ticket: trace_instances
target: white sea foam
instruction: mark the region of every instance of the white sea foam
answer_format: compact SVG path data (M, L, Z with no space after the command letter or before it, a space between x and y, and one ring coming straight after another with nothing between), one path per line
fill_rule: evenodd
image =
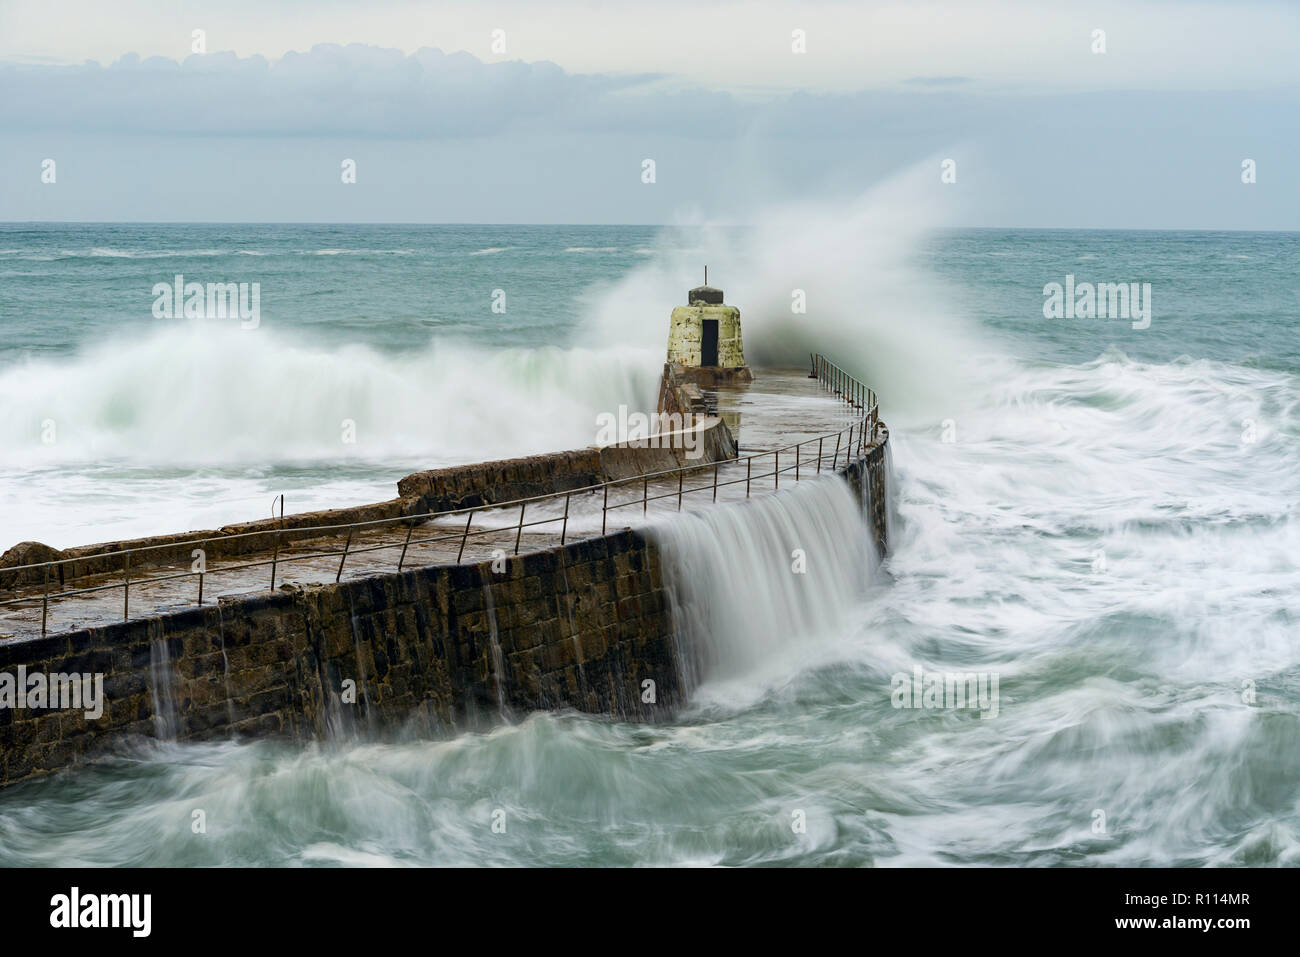
M894 419L936 416L972 386L964 358L989 347L977 347L954 305L960 299L942 289L932 273L917 263L916 247L938 220L929 170L907 174L873 188L849 203L756 208L744 232L699 223L668 234L658 254L597 294L588 313L589 333L602 341L633 341L646 348L662 348L666 304L684 304L687 288L700 282L702 264L710 264L710 282L725 290L729 304L740 306L746 356L751 365L807 366L810 352L822 352L876 389ZM805 293L807 313L792 312L797 289Z
M142 340L105 343L71 359L34 360L0 369L0 468L2 549L27 536L72 545L88 536L75 525L95 517L98 537L107 537L104 524L134 511L138 520L114 527L137 533L168 531L167 501L191 514L209 499L235 502L234 514L206 511L202 515L228 521L247 516L249 503L262 515L270 485L255 475L251 484L241 477L249 469L260 474L275 464L340 470L353 484L315 477L311 489L294 488L297 509L327 505L331 487L354 502L388 498L402 469L583 447L595 441L597 413L628 403L640 409L654 406L656 358L631 349L481 349L461 343L432 341L426 348L396 356L358 345L333 349L310 346L293 337L198 322L165 328ZM109 491L87 512L78 512L82 483ZM168 480L197 468L210 479ZM342 440L346 421L355 423L355 444ZM357 473L376 476L365 493Z

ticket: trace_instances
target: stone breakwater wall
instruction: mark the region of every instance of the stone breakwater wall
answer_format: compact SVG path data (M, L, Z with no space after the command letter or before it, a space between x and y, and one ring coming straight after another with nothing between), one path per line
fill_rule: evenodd
M618 479L635 477L649 472L666 471L698 463L701 467L737 457L736 444L723 421L715 417L693 416L689 428L600 447L417 472L399 480L398 491L403 500L418 502L417 512L448 511L495 504L583 488Z
M87 718L84 711L0 707L0 786L65 768L136 736L188 741L242 735L326 736L356 731L442 734L538 709L570 708L626 720L663 720L681 705L684 689L658 550L642 532L625 528L603 536L507 558L502 572L494 573L490 563L432 566L320 586L298 586L66 633L0 643L0 674L103 674L104 702L100 719ZM880 548L886 544L887 449L883 442L838 471L860 494L871 488L870 526Z

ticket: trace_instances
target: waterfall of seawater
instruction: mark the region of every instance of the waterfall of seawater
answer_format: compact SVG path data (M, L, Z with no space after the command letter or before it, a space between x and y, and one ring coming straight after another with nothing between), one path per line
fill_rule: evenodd
M897 482L893 458L892 444L886 444L884 450L884 481L885 487L883 491L886 496L884 513L885 517L885 538L886 548L895 547L900 540L901 520L898 509L899 504L897 494L891 494L897 487Z
M560 555L560 569L565 592L564 597L564 604L567 611L571 640L573 647L576 666L579 693L585 697L587 688L585 676L585 670L582 663L578 639L578 631L574 614L574 603L568 577L566 564L563 555Z
M877 561L863 510L848 483L828 475L737 506L680 515L651 528L659 547L685 685L689 692L704 683L750 679L769 680L791 671L793 657L802 658L822 642L843 633L841 626L876 571Z
M150 689L156 738L162 741L176 741L179 729L173 684L173 671L165 635L153 639L150 649Z
M499 642L498 630L493 597L489 578L485 579L482 586L485 598L486 614L489 627L489 639L494 681L498 703L498 713L501 719L508 720L508 716L504 699L504 691L503 656Z
M230 735L233 739L235 734L234 729L235 722L233 701L230 684L230 667L224 634L224 613L220 602L217 602L219 633L223 663L223 675Z

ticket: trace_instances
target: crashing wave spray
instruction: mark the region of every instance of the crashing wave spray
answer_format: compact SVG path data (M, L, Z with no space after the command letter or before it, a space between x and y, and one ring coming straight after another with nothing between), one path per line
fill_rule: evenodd
M781 669L785 660L843 632L842 624L874 574L878 562L861 506L846 481L826 476L740 505L678 516L650 528L663 556L663 572L687 692L706 682L747 678Z
M936 278L920 264L923 244L943 214L935 205L932 164L880 183L849 203L809 203L754 209L743 228L692 224L689 228L666 231L655 256L589 303L589 341L634 345L663 351L664 304L681 301L684 277L697 278L704 263L715 265L718 282L743 312L746 356L754 366L805 366L810 352L825 353L873 387L887 404L886 414L893 425L913 416L928 421L953 406L969 381L964 358L988 349L975 343Z
M0 467L110 461L134 465L263 465L269 462L390 461L418 457L440 464L582 447L595 440L597 413L628 403L653 407L658 359L626 349L485 349L458 341L432 341L427 348L397 355L354 343L330 350L266 328L250 331L194 323L169 327L137 341L114 341L69 358L37 360L0 369ZM57 440L42 441L42 428L56 429Z

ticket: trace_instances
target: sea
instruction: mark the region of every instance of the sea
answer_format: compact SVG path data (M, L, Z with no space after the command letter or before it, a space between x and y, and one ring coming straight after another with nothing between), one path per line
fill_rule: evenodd
M671 310L704 275L741 309L747 358L754 367L802 368L819 351L876 389L892 437L891 550L881 563L853 543L867 535L842 483L826 478L756 502L743 513L703 510L656 527L673 579L711 591L708 621L689 630L703 668L692 701L668 722L636 725L572 712L514 714L494 726L442 737L354 735L319 741L134 742L97 762L0 791L0 866L103 865L215 866L1298 865L1300 853L1300 233L953 229L901 214L893 198L870 194L839 207L762 211L744 225L619 226L182 224L0 224L0 551L29 539L62 547L267 518L280 494L288 512L385 500L410 470L591 445L600 413L653 406ZM187 317L166 302L175 284L244 283L251 315ZM1124 285L1131 313L1050 315L1051 286ZM980 706L922 693L926 676L980 675ZM799 589L788 584L790 536L816 558ZM721 563L719 541L748 560Z

